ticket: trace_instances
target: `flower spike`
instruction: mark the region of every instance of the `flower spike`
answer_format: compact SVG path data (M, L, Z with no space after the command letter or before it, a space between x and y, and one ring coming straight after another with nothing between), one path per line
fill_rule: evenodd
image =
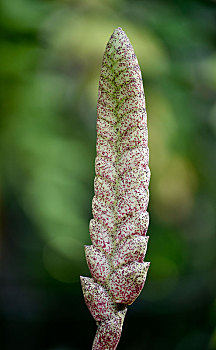
M94 183L95 194L92 203L93 218L90 222L90 233L92 245L85 247L86 258L92 277L81 277L81 283L85 301L91 313L98 325L98 329L93 344L92 350L116 350L120 338L123 324L128 305L132 304L143 288L150 263L144 261L148 240L146 234L149 222L149 216L147 210L149 195L148 187L150 179L147 120L144 92L140 68L132 46L127 36L121 28L117 28L108 41L103 58L99 86L97 113L97 156L95 162L95 171L96 175Z

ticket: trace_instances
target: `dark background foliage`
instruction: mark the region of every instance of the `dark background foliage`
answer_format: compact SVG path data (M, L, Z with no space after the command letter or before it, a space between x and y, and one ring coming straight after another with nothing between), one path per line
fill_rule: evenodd
M1 215L1 232L0 347L4 350L73 350L90 349L96 328L95 323L84 303L79 282L79 275L89 275L84 256L83 245L89 243L88 223L91 217L91 202L93 194L97 89L102 57L106 43L115 28L121 25L132 42L142 70L146 95L148 115L151 179L149 208L151 219L149 231L150 240L146 260L151 262L146 285L141 295L129 309L125 322L119 349L216 350L215 250L216 246L215 223L215 200L216 68L215 1L69 0L1 0L1 52L0 57L1 97L0 144L1 178L0 185Z

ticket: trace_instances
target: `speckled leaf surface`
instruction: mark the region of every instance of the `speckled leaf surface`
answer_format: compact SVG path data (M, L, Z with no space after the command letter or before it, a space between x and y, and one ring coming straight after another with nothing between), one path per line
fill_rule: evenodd
M107 44L103 59L100 78L97 111L97 136L95 168L96 177L94 183L95 195L92 202L93 218L90 222L90 234L93 245L85 247L86 258L92 277L81 277L81 281L85 302L98 325L98 329L94 340L92 350L114 350L118 345L127 308L138 296L143 288L150 263L144 261L148 240L146 234L149 222L149 216L147 210L149 195L148 187L150 178L147 121L144 92L140 68L132 46L123 29L119 28L114 31Z

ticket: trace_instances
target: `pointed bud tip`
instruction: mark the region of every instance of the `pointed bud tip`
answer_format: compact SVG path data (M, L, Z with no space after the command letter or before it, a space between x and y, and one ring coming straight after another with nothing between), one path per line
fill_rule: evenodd
M119 27L114 30L116 31L122 31L124 30L120 27Z
M117 35L121 34L122 36L122 34L125 35L126 35L122 28L120 27L119 27L115 29L112 35L118 34Z
M81 287L82 286L83 288L86 284L87 283L91 280L91 278L82 276L80 276Z
M84 276L80 276L81 285L84 281L85 277Z

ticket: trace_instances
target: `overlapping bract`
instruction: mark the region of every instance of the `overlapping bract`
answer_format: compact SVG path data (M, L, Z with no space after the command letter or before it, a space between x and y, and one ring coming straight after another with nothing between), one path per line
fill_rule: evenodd
M94 184L95 194L92 204L93 218L90 222L90 234L93 245L85 247L86 259L93 278L81 277L81 282L85 301L93 317L99 324L93 345L94 350L116 349L119 340L126 311L126 306L132 303L140 293L144 285L148 269L149 263L144 261L148 240L146 233L148 228L149 218L147 211L149 196L148 187L150 179L148 142L147 118L141 72L133 49L128 38L121 28L117 28L113 33L106 47L103 59L99 84L97 132L97 156L95 162L95 169L96 175Z

